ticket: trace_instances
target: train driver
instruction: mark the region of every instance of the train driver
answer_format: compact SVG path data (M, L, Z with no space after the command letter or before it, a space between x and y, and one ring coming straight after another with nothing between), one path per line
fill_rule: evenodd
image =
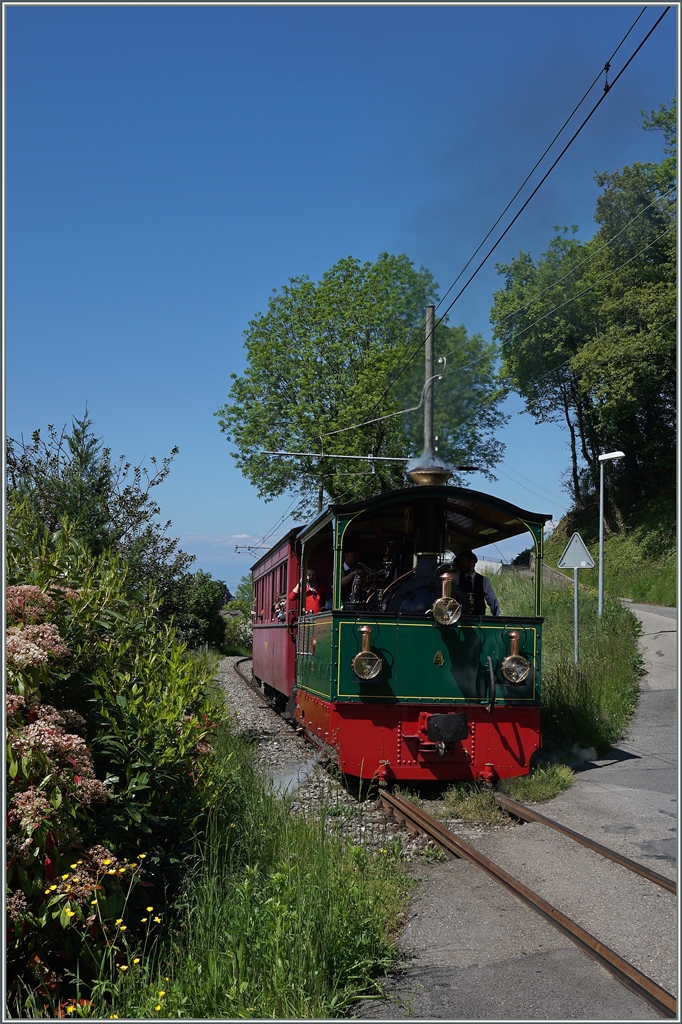
M466 593L469 604L470 614L479 615L486 615L486 602L489 607L492 616L500 616L499 604L489 579L475 571L475 567L478 560L476 555L471 551L460 552L456 562L456 566L460 573L459 587Z
M342 605L349 601L354 580L359 570L369 575L374 571L359 561L361 555L357 549L349 549L344 551L341 582L341 595Z
M318 586L317 579L317 572L313 569L309 568L307 571L305 604L305 612L319 613L322 609L326 595L324 589ZM297 599L300 591L300 584L297 583L289 595L289 600L294 601Z

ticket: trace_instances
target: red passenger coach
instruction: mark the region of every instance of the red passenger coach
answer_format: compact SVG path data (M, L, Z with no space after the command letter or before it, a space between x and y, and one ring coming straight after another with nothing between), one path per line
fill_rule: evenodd
M300 575L300 546L296 542L299 529L292 529L278 542L252 568L254 580L253 647L253 675L258 681L263 683L266 693L273 697L280 694L280 703L289 698L295 685L296 625L298 615L298 601L289 601L289 595L298 582Z

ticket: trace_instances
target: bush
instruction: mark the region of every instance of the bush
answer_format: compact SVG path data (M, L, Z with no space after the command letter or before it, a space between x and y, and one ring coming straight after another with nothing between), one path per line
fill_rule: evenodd
M594 747L598 753L604 753L622 736L637 701L641 661L637 643L640 627L635 617L616 600L605 598L603 618L597 618L597 596L581 587L579 593L579 668L574 665L573 589L544 581L543 588L542 715L543 742L569 749L576 743L584 747ZM534 615L534 583L530 580L521 580L512 572L495 577L495 587L503 615Z
M120 555L94 558L66 523L51 535L21 502L13 504L8 518L7 617L8 886L11 939L8 966L9 1000L14 1013L26 998L34 1008L51 1005L73 991L73 974L92 981L112 954L115 935L136 936L142 924L139 910L154 892L153 904L163 904L165 888L176 886L196 829L201 827L214 791L212 734L223 712L209 692L215 659L188 654L168 626L157 622L154 601L139 603L128 594L125 563ZM124 906L134 915L123 923Z
M250 656L252 652L253 638L253 628L250 613L248 616L242 613L231 615L225 618L225 637L226 653L232 655Z

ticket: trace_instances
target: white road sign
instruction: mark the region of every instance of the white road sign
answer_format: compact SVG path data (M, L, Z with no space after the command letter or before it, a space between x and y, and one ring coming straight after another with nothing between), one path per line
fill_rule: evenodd
M594 561L579 533L575 532L571 538L562 555L558 563L559 568L577 569L594 567Z

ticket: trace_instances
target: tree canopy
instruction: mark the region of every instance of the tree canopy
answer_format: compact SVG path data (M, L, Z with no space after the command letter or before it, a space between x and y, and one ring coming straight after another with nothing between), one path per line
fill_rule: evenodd
M404 462L343 461L330 455L362 455L406 459L422 449L422 413L379 419L420 403L424 377L423 342L426 305L437 303L437 285L426 269L416 269L407 256L382 253L374 264L348 257L337 262L316 284L306 277L295 278L270 297L266 312L255 315L244 334L248 365L243 375L233 374L228 403L216 412L221 428L237 450L232 453L238 467L266 500L291 490L301 496L300 510L310 510L321 486L329 499L349 501L400 486L405 483ZM473 462L489 473L504 450L493 434L505 419L498 408L504 393L494 378L495 345L467 335L465 328L442 325L435 332L435 352L448 358L443 380L434 385L434 419L440 455L447 460ZM277 458L262 454L265 449L316 453L296 458Z
M34 521L38 535L43 528L53 535L66 524L94 558L108 552L120 555L126 564L126 589L144 599L158 601L158 616L165 621L172 619L180 639L194 647L206 642L220 645L222 622L219 612L225 585L204 573L192 574L189 569L196 557L179 549L179 541L167 535L171 522L159 522L160 508L150 492L167 478L177 447L159 463L151 456L151 471L141 464L134 466L123 457L113 462L111 452L93 432L93 423L86 409L82 418L74 417L70 428L59 431L49 424L46 441L36 429L29 442L8 438L6 447L7 501L10 514Z
M672 491L674 484L675 422L675 311L676 307L675 156L675 102L643 117L645 129L663 132L665 158L660 164L636 163L617 172L596 174L596 181L603 190L596 204L597 233L584 244L575 237L576 228L559 230L537 263L527 251L497 270L504 276L504 287L495 293L491 319L502 349L504 379L523 397L528 412L539 422L562 420L568 428L571 449L570 490L578 510L592 500L598 478L598 454L616 448L625 451L626 458L612 468L617 501L627 504Z

